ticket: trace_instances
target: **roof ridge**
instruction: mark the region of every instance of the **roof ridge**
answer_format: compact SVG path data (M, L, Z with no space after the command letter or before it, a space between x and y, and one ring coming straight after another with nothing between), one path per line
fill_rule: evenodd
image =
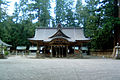
M64 27L61 29L82 29L84 28L78 27ZM39 27L35 29L57 29L59 28L53 27L47 27L43 28Z

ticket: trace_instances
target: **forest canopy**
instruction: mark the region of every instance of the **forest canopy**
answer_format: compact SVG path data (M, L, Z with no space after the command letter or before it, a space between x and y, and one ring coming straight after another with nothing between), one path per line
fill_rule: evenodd
M49 0L20 0L18 4L17 1L14 5L14 11L12 15L8 15L7 12L7 7L9 7L8 2L4 0L0 0L0 38L7 43L13 46L13 50L14 48L15 50L16 46L29 46L31 45L29 41L28 42L28 38L33 37L34 35L35 28L40 27L56 27L57 24L61 23L63 27L81 27L85 30L84 31L85 36L91 38L91 42L89 43L89 47L95 49L112 49L115 43L114 42L115 27L116 25L119 26L120 24L120 18L118 18L118 6L116 2L116 0L85 0L85 2L83 5L82 0L77 0L76 2L73 0L55 0L55 3L56 5L54 9L55 16L54 18L52 14L51 16L51 1ZM36 22L32 22L35 20L36 20ZM75 7L72 6L75 5Z

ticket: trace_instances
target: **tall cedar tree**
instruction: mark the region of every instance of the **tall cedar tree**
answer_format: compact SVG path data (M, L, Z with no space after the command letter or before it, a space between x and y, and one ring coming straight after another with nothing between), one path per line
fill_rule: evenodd
M119 12L120 8L119 10L120 6L120 0L114 0L114 15L115 21L114 26L114 46L116 46L118 42L120 45L120 22L116 22L116 20L119 21L120 21L119 14L120 16L120 10ZM118 6L118 4L119 4L119 5Z

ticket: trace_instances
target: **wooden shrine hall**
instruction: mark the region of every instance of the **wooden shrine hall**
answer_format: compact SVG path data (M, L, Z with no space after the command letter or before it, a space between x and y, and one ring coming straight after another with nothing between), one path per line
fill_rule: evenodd
M60 23L57 27L58 28L37 28L35 31L35 36L33 38L29 38L30 42L32 42L32 44L37 44L37 56L42 55L44 55L46 57L67 57L70 53L71 55L75 53L75 47L78 47L80 49L82 43L86 43L90 41L90 39L86 38L85 37L83 31L83 29L81 28L62 28Z

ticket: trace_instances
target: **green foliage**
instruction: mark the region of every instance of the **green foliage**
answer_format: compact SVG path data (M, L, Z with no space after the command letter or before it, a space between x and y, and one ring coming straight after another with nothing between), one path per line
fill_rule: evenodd
M76 18L78 21L78 25L79 23L82 24L84 27L85 35L86 37L90 37L91 39L91 48L98 49L108 49L113 48L114 36L113 31L114 33L114 26L115 24L120 22L119 19L115 18L114 17L114 0L104 0L101 2L98 0L86 0L86 5L82 6L84 5L78 5L81 4L81 0L78 0L77 3L76 8L76 12L77 14Z
M42 0L41 1L39 0L35 0L35 3L32 3L32 0L30 4L28 0L20 0L20 3L15 3L15 8L14 12L12 16L6 16L6 17L0 24L0 36L4 42L5 42L12 45L13 49L15 49L17 45L18 46L28 46L30 45L30 41L29 43L28 38L32 37L34 36L34 32L37 25L38 26L39 24L39 28L41 26L46 26L46 28L49 24L49 21L50 17L49 10L48 10L50 6L49 5L49 0L44 0L46 1ZM39 22L33 23L34 18L35 19L38 18L39 18L38 21ZM38 13L38 9L40 9L40 10Z
M66 22L65 26L67 27L71 27L75 26L75 18L73 10L72 12L73 8L72 5L73 5L73 1L72 0L70 1L67 3L66 2L65 9L65 24Z
M55 11L56 16L55 20L56 22L55 23L56 25L60 23L62 23L64 27L68 27L75 26L75 18L73 10L72 12L73 8L73 2L75 1L71 0L56 0L56 4Z
M69 27L73 26L75 27L79 27L79 26L84 28L85 36L91 38L91 48L98 49L106 49L113 48L113 41L114 33L116 33L115 27L113 26L120 25L120 19L115 15L119 14L117 12L117 6L114 1L115 0L102 0L102 2L99 0L85 0L86 2L86 4L82 5L82 0L77 0L75 9L73 8L74 0L55 0L56 4L55 11L54 9L55 15L56 17L54 18L50 16L50 8L51 10L50 4L50 0L20 0L20 2L19 3L15 3L15 7L14 12L12 16L7 15L6 10L6 6L8 6L7 2L3 0L0 0L0 38L5 42L12 45L13 49L14 48L17 46L29 46L30 44L28 40L28 38L32 37L34 36L34 32L36 27L49 27L50 25L50 20L52 24L52 27L57 27L55 26L59 23L62 23L64 27ZM32 22L35 20L37 20L36 22ZM119 31L120 30L116 31L119 32ZM2 4L2 8L1 6Z
M65 21L65 0L56 0L55 15L56 13L56 24L61 23L64 21Z
M36 13L34 14L35 18L38 18L38 22L37 23L38 27L43 26L44 27L49 26L50 22L50 17L51 19L50 14L50 10L49 12L50 6L50 1L48 0L32 0L30 1L35 2L33 3L29 5L28 5L30 10ZM31 14L32 14L32 13L31 12Z
M9 53L8 51L5 51L4 55L5 54L6 57Z

